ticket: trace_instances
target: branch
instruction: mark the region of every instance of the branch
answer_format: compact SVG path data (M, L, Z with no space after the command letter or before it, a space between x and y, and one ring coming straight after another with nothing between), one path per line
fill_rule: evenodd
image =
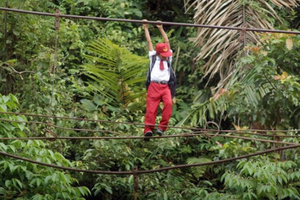
M8 63L2 63L2 67L4 65L8 66L11 70L12 68L12 71L18 74L19 74L19 75L23 81L24 79L22 76L23 73L32 73L35 71L18 71L14 68Z

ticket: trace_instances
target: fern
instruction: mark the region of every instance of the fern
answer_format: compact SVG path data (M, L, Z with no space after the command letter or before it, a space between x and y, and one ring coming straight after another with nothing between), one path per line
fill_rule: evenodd
M145 87L141 83L145 82L146 76L146 72L148 69L147 65L149 60L130 53L127 49L119 47L106 39L99 39L92 42L87 48L88 54L84 56L88 61L88 63L83 65L83 73L90 78L88 82L94 86L99 85L98 87L94 87L94 92L101 94L102 97L108 99L110 106L120 107L126 107L129 103L133 102L145 92L141 89Z

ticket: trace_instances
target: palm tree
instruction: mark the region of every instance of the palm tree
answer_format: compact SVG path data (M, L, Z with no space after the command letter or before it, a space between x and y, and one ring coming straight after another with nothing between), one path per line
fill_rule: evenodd
M87 50L90 53L85 56L89 62L82 66L85 74L92 79L87 82L94 88L94 92L98 92L102 97L106 99L110 106L119 107L126 107L131 102L140 97L142 93L146 93L141 89L145 87L140 83L144 83L146 79L146 72L148 69L147 65L149 61L148 59L133 54L126 49L118 46L106 39L98 39L90 44ZM141 86L139 87L132 87L134 86Z
M274 19L281 21L274 8L275 7L290 9L299 5L299 0L246 0L187 0L187 3L190 3L189 9L195 6L196 11L194 18L196 24L200 24L221 26L242 27L268 29L273 29L273 23ZM244 34L242 31L236 30L210 29L204 28L199 28L195 43L202 48L196 58L198 61L203 59L207 63L202 67L205 73L205 77L209 75L209 82L217 73L220 77L219 88L225 85L229 77L235 72L236 58L239 51L248 43L258 43L258 35L254 32L249 31Z
M204 126L207 122L207 118L221 121L224 117L224 112L228 109L222 94L227 92L229 88L234 82L238 82L243 79L240 83L247 89L246 93L248 93L247 98L254 99L259 98L259 93L256 93L256 89L253 85L246 81L245 77L239 76L249 65L238 66L237 59L238 55L245 46L250 43L254 45L260 43L260 35L253 32L242 32L235 30L230 30L199 28L195 43L201 47L201 50L197 56L198 61L203 59L207 63L202 67L205 73L205 77L209 76L207 84L218 74L220 78L217 88L207 88L198 92L195 96L193 104L183 120L178 124L180 125L189 120L192 125L197 125ZM248 1L240 0L199 0L195 1L189 0L186 2L191 4L189 9L196 5L196 12L194 18L196 23L199 24L223 26L256 28L267 29L273 29L273 25L272 20L276 19L281 20L274 9L275 6L290 8L295 7L299 1L295 0L271 0L267 1L263 0Z

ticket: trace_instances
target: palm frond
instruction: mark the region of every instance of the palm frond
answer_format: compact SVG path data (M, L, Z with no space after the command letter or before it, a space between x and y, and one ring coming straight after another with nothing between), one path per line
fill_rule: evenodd
M134 101L134 99L140 97L142 92L144 92L140 87L145 85L141 84L141 83L145 82L146 77L146 72L148 69L149 60L146 58L140 57L131 53L126 48L121 48L114 44L110 41L106 39L99 39L92 42L87 48L88 54L84 56L88 61L88 63L83 65L83 73L89 77L91 81L100 85L105 89L100 89L97 92L101 94L105 98L109 98L112 106L122 106L126 107L129 103ZM139 89L134 89L135 87L139 87Z
M273 29L272 21L269 19L272 17L280 21L280 18L274 9L274 6L289 8L293 8L300 4L298 0L272 0L268 1L262 0L243 2L239 0L218 0L210 1L188 0L186 4L190 4L189 9L195 7L196 11L194 18L195 23L199 24L210 25L223 26L240 27L244 26L254 28L269 29ZM206 64L202 67L207 77L208 75L210 81L217 73L221 78L221 82L224 84L219 86L221 87L227 82L223 79L227 80L236 64L234 59L239 51L243 48L246 43L259 43L258 35L252 32L246 32L244 38L241 38L241 32L234 30L199 28L195 43L202 48L196 58L198 60L205 60Z

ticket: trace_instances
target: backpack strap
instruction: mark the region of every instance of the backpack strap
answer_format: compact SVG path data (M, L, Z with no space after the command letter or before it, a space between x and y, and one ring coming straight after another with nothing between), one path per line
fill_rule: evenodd
M169 60L169 58L167 61L170 73L170 78L168 84L169 87L171 92L171 97L174 98L176 93L176 89L177 81L176 75Z
M149 67L148 73L147 74L146 87L147 91L149 86L150 85L151 79L151 73L155 63L156 59L156 55L152 55L151 58L151 63Z
M173 70L170 62L169 59L167 61L170 72L170 79L168 85L170 89L172 98L175 96L176 92L176 87L177 81L176 76ZM150 58L152 58L150 67L149 68L147 76L146 84L146 88L148 91L149 84L150 86L151 78L151 73L153 68L156 61L156 55L154 55Z
M156 55L153 55L152 58L152 60L150 68L150 72L151 72L153 68L156 61Z

